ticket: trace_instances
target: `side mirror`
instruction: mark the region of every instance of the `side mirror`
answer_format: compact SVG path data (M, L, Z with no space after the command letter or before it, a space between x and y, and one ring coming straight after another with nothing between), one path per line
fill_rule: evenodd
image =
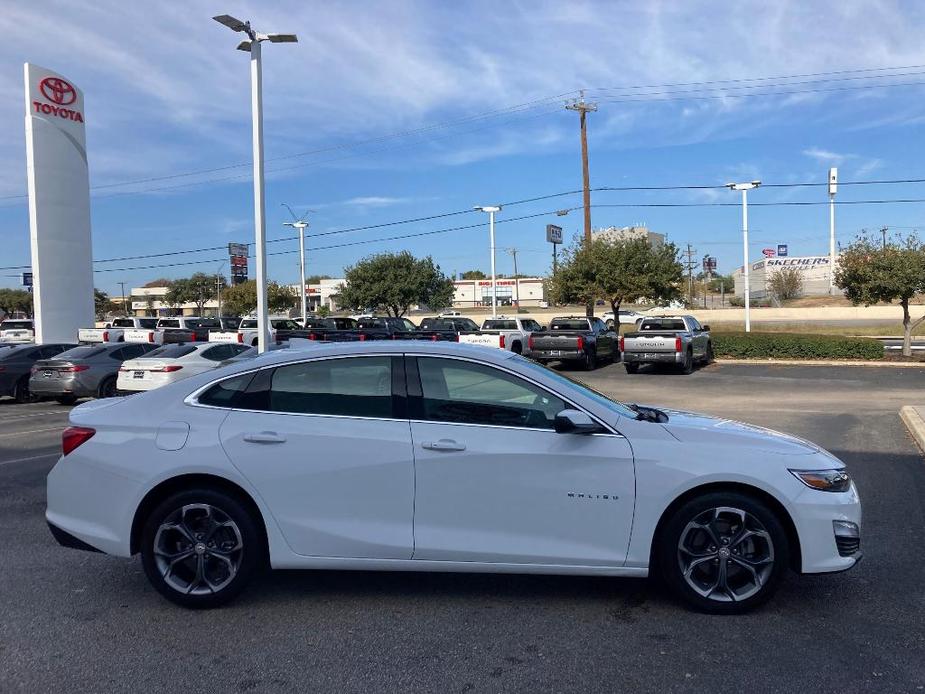
M710 326L706 324L705 324L701 326L703 332L704 331L708 331L710 330Z
M557 433L584 434L589 434L603 432L604 428L596 422L587 414L578 410L566 409L557 414L554 421L554 428Z

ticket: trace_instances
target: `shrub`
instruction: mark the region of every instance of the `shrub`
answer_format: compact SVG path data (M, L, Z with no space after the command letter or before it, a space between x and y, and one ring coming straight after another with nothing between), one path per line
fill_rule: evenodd
M736 332L732 333L713 333L712 338L714 352L717 357L748 359L845 359L878 360L883 358L884 352L883 345L875 339L832 335L823 335L784 333L753 333Z

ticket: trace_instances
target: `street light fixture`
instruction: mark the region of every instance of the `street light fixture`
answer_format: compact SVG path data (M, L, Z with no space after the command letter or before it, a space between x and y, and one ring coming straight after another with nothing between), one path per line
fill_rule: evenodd
M255 217L255 238L258 346L258 352L262 353L266 351L268 346L268 313L267 298L264 169L262 109L262 82L261 43L266 40L274 43L287 42L297 42L297 36L293 34L270 34L258 32L252 28L249 21L243 21L228 15L218 15L214 20L236 32L243 32L248 36L248 40L242 41L236 48L250 53L252 111L254 189Z
M760 186L762 181L754 180L753 181L744 183L727 183L726 186L732 190L742 192L743 243L743 250L744 292L745 322L745 331L750 333L750 264L748 248L748 227L747 204L747 192Z
M301 218L297 218L289 205L282 202L282 206L286 207L295 220L292 222L283 222L284 226L288 226L297 229L299 233L300 251L300 276L301 298L301 310L302 326L305 327L307 319L307 304L305 275L306 271L305 256L305 244L304 235L305 229L309 227L309 223L304 218L308 215L308 210Z
M497 317L497 296L496 273L496 254L494 229L495 219L495 213L501 211L502 206L497 205L493 206L475 206L474 210L489 213L490 244L491 264L492 311L492 318Z

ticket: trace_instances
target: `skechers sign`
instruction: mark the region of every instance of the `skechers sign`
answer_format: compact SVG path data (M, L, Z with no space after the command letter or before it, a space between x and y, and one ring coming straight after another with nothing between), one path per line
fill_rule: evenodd
M67 81L59 77L46 77L39 82L38 91L49 103L38 100L32 100L33 111L38 114L49 115L77 122L83 123L84 119L80 111L66 107L74 104L77 99L77 90Z

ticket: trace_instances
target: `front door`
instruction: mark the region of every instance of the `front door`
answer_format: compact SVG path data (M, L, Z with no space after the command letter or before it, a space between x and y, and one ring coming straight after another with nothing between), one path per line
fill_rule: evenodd
M413 457L408 419L396 417L395 407L400 397L393 397L393 379L404 389L402 357L360 356L312 360L259 371L239 406L229 414L220 429L221 442L235 466L253 484L273 514L291 548L300 555L324 557L411 559L413 543Z
M421 357L408 359L408 388L415 461L415 559L553 565L621 566L625 561L633 516L635 484L632 450L625 439L618 435L557 434L553 429L554 415L570 406L564 400L517 375L492 366L454 358Z

